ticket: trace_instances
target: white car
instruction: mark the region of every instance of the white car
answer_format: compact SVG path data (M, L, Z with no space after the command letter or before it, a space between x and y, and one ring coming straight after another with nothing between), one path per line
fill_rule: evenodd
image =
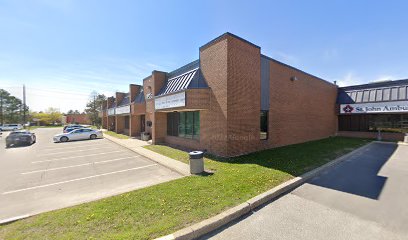
M103 138L103 134L102 131L93 129L85 128L81 128L83 129L75 129L70 132L66 133L58 134L53 137L54 142L64 142L77 140L94 139L99 138Z
M20 124L5 124L1 126L0 127L0 131L12 131L24 129L22 128L24 127Z

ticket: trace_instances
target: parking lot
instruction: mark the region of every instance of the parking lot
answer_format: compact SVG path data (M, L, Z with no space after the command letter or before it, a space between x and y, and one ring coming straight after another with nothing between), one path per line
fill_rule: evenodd
M37 143L31 146L5 148L5 138L8 133L4 133L0 140L0 221L19 216L29 215L74 205L85 202L94 200L182 177L181 175L158 164L142 156L105 139L92 140L61 143L52 143L52 135L62 132L62 128L44 128L35 130L37 137Z

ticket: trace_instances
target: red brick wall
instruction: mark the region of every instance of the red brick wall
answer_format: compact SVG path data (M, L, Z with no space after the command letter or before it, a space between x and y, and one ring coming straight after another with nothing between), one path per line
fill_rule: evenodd
M67 113L66 118L67 123L71 123L86 124L91 124L91 122L86 114L68 114Z
M200 142L201 148L205 148L210 152L220 155L228 155L227 144L228 127L227 122L227 91L228 47L228 40L225 38L216 42L209 46L200 49L200 65L202 73L208 84L211 89L210 96L210 103L209 110L200 111Z
M228 103L227 107L228 135L228 156L240 155L258 150L259 149L260 133L260 88L261 81L260 48L236 38L232 37L228 37L228 83L227 87Z
M274 147L304 142L324 138L335 135L337 128L337 118L335 110L337 93L337 87L334 85L302 72L274 61L270 61L270 100L269 123L269 134L268 147ZM291 77L296 77L298 80L292 82Z

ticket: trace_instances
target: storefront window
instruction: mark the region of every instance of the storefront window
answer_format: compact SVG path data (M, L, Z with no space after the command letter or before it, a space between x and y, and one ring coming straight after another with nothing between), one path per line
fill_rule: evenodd
M195 111L193 112L175 112L167 114L167 135L172 136L176 136L186 138L199 139L200 129L200 124L199 111Z
M260 114L260 138L261 140L265 140L268 139L268 112L270 111L261 111Z
M339 115L339 131L376 131L380 130L384 132L408 132L408 114L363 114L359 115Z

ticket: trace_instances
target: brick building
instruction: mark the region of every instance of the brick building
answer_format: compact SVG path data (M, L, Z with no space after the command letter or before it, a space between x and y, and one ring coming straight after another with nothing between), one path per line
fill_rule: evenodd
M87 125L91 124L91 122L87 115L88 114L65 114L65 123L68 124L83 124Z
M103 114L103 127L111 130L137 137L142 132L150 132L153 144L162 143L181 146L186 148L205 150L220 156L235 156L270 148L325 138L337 134L337 114L336 110L337 86L324 80L263 55L260 47L230 33L225 33L199 48L199 59L171 72L153 71L151 75L143 79L143 85L130 85L127 93L119 93L108 99Z

